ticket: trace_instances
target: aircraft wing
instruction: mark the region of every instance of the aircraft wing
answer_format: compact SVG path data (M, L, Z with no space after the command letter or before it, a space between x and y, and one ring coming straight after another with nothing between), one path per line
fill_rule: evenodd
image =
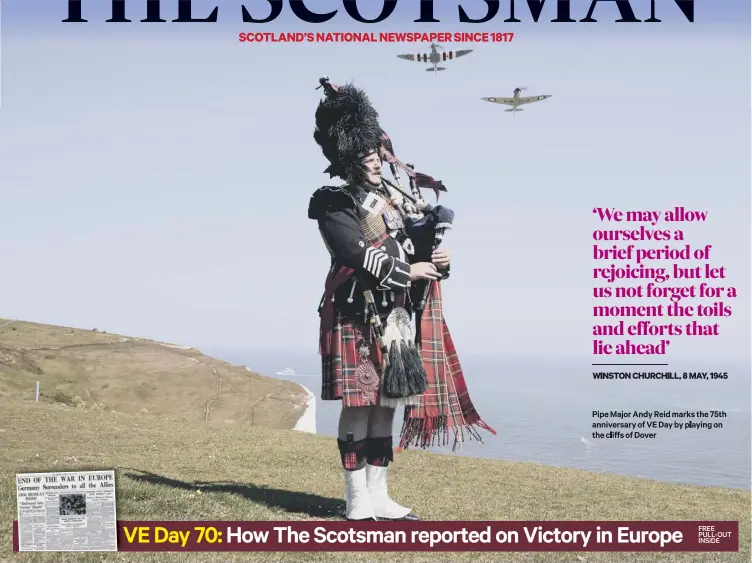
M423 63L429 62L431 56L427 53L418 53L414 54L400 54L396 57L406 60L420 62L425 62Z
M472 52L472 49L467 49L463 50L455 50L443 51L441 54L441 61L447 61L452 60L468 54Z
M491 97L485 97L481 100L499 104L512 105L514 104L514 98L510 97L503 98Z
M540 95L538 96L522 97L518 100L520 105L525 104L541 101L551 97L551 95Z

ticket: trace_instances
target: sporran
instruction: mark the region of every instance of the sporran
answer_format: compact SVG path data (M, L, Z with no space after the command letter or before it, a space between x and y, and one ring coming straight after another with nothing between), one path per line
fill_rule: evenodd
M403 307L395 307L386 319L385 340L389 353L389 364L382 376L380 399L380 405L393 408L404 405L414 405L419 403L420 395L427 389L427 375L423 366L420 355L414 343L414 332L412 328L410 316Z

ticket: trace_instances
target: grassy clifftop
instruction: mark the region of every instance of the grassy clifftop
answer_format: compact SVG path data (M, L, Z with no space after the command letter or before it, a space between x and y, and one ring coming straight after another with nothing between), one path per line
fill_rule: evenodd
M440 455L410 450L398 454L391 468L390 488L393 496L428 520L739 520L742 539L740 553L540 553L459 554L432 552L411 554L307 553L87 553L12 554L11 523L16 517L15 473L29 472L116 469L118 519L125 520L291 520L340 518L344 509L342 472L335 439L292 431L307 397L297 384L263 377L191 350L148 340L0 319L0 561L73 563L113 562L136 563L178 562L311 561L397 561L408 563L445 561L550 563L579 562L741 563L750 561L750 491L681 485L523 463ZM42 400L34 402L34 382L41 381Z
M659 554L639 553L521 553L495 554L397 553L387 554L329 553L274 554L232 553L11 554L10 524L16 513L14 478L16 472L115 468L116 474L118 518L125 520L291 520L340 518L344 507L341 467L334 439L305 433L246 426L209 427L205 424L166 417L151 417L73 408L60 404L37 404L32 401L3 406L0 422L0 439L5 447L0 460L0 531L0 560L55 563L118 561L130 563L172 562L315 561L368 561L413 563L435 561L552 563L585 562L747 563L750 559L750 491L665 484L648 480L549 467L543 465L439 455L409 450L396 455L389 487L397 500L413 507L424 519L439 520L739 520L742 540L740 553ZM38 430L30 431L31 422Z
M151 416L181 417L215 426L248 425L292 429L305 410L306 393L299 385L249 372L246 368L208 357L193 349L144 339L104 333L96 330L85 330L0 319L0 397L4 404L34 398L36 381L40 381L40 401L79 408Z

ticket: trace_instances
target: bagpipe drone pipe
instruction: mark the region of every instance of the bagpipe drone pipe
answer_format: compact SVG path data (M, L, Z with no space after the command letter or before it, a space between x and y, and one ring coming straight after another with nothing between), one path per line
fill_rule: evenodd
M394 182L384 181L389 185L400 192L409 202L408 211L403 217L408 235L415 245L415 262L431 262L431 256L434 251L439 248L447 231L452 229L454 218L454 211L442 205L432 205L423 199L416 181L415 175L409 175L411 194L407 193L400 184L400 177L397 164L390 162ZM431 288L432 280L422 282L423 288L420 299L415 305L417 312L422 313ZM448 278L450 267L438 268L443 280ZM404 164L405 168L414 173L414 167L410 164Z

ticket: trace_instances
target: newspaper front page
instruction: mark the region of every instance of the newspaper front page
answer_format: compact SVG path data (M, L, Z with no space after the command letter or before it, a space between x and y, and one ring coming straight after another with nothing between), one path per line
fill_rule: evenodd
M51 473L16 474L18 515L19 551L117 551L115 480L114 470Z

